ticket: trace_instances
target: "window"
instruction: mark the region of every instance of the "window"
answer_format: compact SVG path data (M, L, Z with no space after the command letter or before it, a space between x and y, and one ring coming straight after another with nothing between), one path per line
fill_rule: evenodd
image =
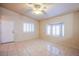
M32 23L24 23L23 26L23 31L26 32L34 32L34 24Z
M47 25L46 31L47 35L60 36L64 36L64 24L62 23L58 23L60 24L51 24Z

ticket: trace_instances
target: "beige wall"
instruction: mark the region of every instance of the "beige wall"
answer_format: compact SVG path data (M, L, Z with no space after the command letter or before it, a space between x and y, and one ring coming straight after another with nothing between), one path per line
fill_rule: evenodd
M56 17L51 19L45 20L42 21L41 19L40 24L40 37L43 39L50 41L54 43L57 43L65 45L70 46L77 48L79 46L78 42L79 42L78 38L77 38L79 36L79 30L78 32L79 29L78 24L79 26L79 14L77 11L78 14L74 13L72 13L61 16ZM48 36L44 33L46 33L45 30L46 25L49 24L61 23L62 21L64 23L65 31L64 29L65 32L64 37L58 37ZM78 33L78 35L77 36L74 34L77 34ZM75 38L73 37L77 37L76 38ZM77 16L76 17L76 15L77 15ZM76 20L75 21L75 19L76 19Z
M2 12L1 11L2 11L0 7L0 39L1 39L1 16ZM1 41L1 40L0 40L0 41Z
M2 12L1 16L1 20L4 20L5 22L5 20L14 22L14 41L19 41L24 40L35 39L39 37L39 22L35 20L29 18L21 15L12 11L9 10L1 7L2 11L0 12ZM33 33L24 33L23 30L23 23L25 23L26 22L31 22L35 24L35 32Z
M1 8L0 10L0 40L1 38Z
M75 40L76 46L79 46L79 12L75 12L74 15L74 31L73 29L74 34L73 39ZM74 41L73 40L73 42L74 42Z

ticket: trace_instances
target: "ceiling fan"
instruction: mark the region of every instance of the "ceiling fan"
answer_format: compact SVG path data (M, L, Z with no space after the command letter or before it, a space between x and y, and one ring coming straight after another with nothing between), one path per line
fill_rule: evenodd
M47 6L48 5L43 4L41 4L37 3L39 4L35 3L30 3L26 4L28 8L28 11L32 12L32 13L40 15L41 14L46 14Z

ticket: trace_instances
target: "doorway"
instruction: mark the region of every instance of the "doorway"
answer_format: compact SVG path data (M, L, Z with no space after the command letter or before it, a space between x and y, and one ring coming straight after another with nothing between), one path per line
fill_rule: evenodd
M2 20L1 23L1 43L13 42L14 40L14 22L9 20Z

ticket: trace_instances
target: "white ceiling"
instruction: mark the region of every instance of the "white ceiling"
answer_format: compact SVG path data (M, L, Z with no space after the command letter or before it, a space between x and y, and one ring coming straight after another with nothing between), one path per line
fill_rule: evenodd
M45 5L48 7L46 11L45 10L46 13L42 15L36 15L31 12L27 12L29 11L25 3L5 3L7 4L3 3L5 4L1 4L1 6L16 12L24 15L34 19L41 20L41 19L44 20L42 19L47 19L51 17L57 16L63 14L72 12L77 11L79 10L79 3L49 3Z

